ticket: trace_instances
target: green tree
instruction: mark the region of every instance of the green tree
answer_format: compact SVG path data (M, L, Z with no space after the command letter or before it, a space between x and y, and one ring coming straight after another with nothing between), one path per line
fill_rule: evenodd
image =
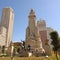
M17 48L17 52L20 53L20 48Z
M59 38L59 45L60 43L60 36Z
M53 45L53 50L56 55L56 59L58 60L57 52L59 47L59 41L58 37L59 37L57 32L55 31L51 32L50 35L52 40L51 44Z

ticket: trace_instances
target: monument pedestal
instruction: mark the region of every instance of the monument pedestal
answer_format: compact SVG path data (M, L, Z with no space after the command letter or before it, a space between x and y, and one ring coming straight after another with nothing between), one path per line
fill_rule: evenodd
M42 45L41 41L37 40L26 40L26 43L25 44L27 49L28 49L28 45L30 45L30 51L34 52L38 52L43 53L44 51L43 47L42 49Z

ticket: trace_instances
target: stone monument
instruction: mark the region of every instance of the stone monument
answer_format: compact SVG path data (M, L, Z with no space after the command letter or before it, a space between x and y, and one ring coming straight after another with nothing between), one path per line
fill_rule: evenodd
M26 35L25 46L27 49L29 45L31 50L32 51L37 51L42 53L44 49L43 49L41 40L38 28L37 27L36 16L34 11L33 10L32 8L28 17L29 21L28 22L28 26L26 30Z

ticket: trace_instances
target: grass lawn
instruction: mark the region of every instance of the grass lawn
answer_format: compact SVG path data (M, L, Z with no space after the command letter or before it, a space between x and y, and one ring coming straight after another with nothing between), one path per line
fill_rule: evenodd
M50 56L49 58L43 57L14 57L14 60L51 60L53 59L50 59ZM0 60L11 60L11 57L0 57Z
M56 60L56 57L54 53L52 51L52 56L49 57L51 58L49 59ZM60 56L58 54L58 60L60 60Z
M56 60L56 57L54 57L50 56L49 58L43 57L14 57L14 60ZM0 57L0 60L11 60L11 57ZM59 59L60 60L60 56Z
M48 57L50 58L40 57L14 57L14 60L53 60L57 59L53 57L53 58ZM0 60L11 60L11 57L0 57ZM60 60L60 58L58 59Z
M14 60L56 60L56 58L54 54L53 53L51 57L50 55L47 59L45 56L37 57L32 56L34 57L16 57L15 55ZM11 60L11 57L0 57L0 60ZM60 56L59 59L60 60Z

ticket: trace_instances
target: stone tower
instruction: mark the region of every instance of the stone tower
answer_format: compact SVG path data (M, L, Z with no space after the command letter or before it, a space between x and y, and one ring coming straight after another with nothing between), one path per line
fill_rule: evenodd
M1 25L5 27L7 29L6 36L6 46L7 48L10 44L12 39L13 28L14 20L14 12L12 8L8 7L4 8L3 9L2 14Z
M37 50L42 52L43 51L42 44L40 37L39 31L37 27L36 16L34 11L33 10L32 8L28 17L29 21L28 22L28 26L26 30L26 41L25 39L26 45L25 43L26 47L27 48L30 44L31 50L36 51Z
M51 51L50 46L48 42L49 42L49 40L47 36L47 29L45 20L39 19L41 20L37 22L37 24L39 31L42 43L42 45L45 51L45 54L51 55Z
M45 48L45 41L47 38L47 31L46 24L45 20L39 19L41 20L37 22L37 24L39 31L42 43L43 48Z

